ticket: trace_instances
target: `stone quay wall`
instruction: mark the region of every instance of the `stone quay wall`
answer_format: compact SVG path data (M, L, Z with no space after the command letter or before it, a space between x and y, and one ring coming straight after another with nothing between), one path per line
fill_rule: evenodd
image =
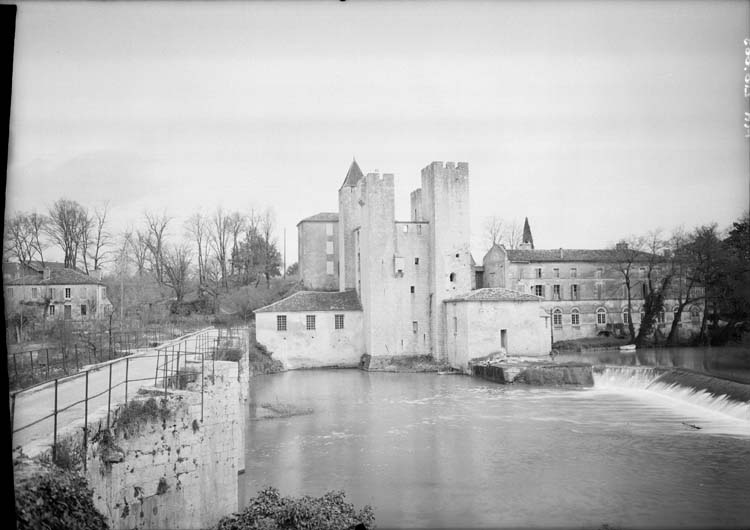
M239 366L237 362L215 361L215 375L207 375L203 399L203 418L201 422L201 395L199 383L193 383L188 390L170 391L166 403L157 416L139 420L131 418L125 425L122 420L127 414L127 406L119 408L112 430L93 433L87 454L87 479L94 492L94 504L106 516L112 530L163 528L205 528L217 523L220 518L238 510L238 473L244 469L244 433L242 422ZM163 391L143 389L136 398L145 401L151 396L159 403L164 396Z

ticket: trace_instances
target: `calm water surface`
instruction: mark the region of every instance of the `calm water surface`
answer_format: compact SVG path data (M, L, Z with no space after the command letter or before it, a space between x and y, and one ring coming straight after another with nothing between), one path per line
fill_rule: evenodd
M505 387L466 376L370 373L353 370L292 371L253 379L248 414L246 471L241 489L248 498L267 485L276 486L285 495L320 495L331 489L342 489L354 505L372 504L378 527L599 527L603 524L632 527L730 527L750 524L750 424L734 418L713 416L711 412L633 390L622 392L608 388L568 389ZM311 415L252 421L257 404L276 401L314 409ZM699 431L682 422L702 425Z

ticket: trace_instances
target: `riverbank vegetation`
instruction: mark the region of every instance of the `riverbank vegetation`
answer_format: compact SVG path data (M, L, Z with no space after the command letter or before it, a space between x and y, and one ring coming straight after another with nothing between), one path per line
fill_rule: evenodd
M20 530L35 530L41 528L58 529L107 530L108 526L105 517L94 507L92 490L88 486L86 479L76 472L63 469L53 464L45 464L37 460L19 459L14 463L16 527Z
M347 530L357 527L369 530L375 527L373 509L367 504L358 511L353 504L345 502L345 493L340 491L331 491L318 498L307 496L297 498L283 497L277 489L269 487L250 500L247 507L241 512L222 518L213 530L305 530L309 529L322 530Z

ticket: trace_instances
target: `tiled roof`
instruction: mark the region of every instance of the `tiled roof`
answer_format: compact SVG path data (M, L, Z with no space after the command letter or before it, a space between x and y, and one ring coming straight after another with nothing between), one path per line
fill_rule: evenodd
M361 178L363 178L363 174L355 159L353 160L351 165L345 178L342 188L346 186L353 187L358 183Z
M533 301L537 302L543 299L537 296L503 288L481 288L451 299L445 300L445 302L470 301Z
M16 279L9 280L5 282L8 285L62 285L85 284L101 284L102 282L93 277L71 269L52 269L50 272L50 279L44 279L43 274L29 275Z
M321 212L312 216L302 219L298 224L302 222L338 222L338 213L332 212Z
M515 250L507 250L508 260L512 262L613 262L622 261L623 255L623 251L614 249L530 249L523 250L517 249ZM639 257L644 261L650 258L649 253L634 251L626 251L631 256Z
M282 300L261 308L255 310L255 312L291 312L314 311L361 311L362 309L357 293L353 290L341 292L299 291Z

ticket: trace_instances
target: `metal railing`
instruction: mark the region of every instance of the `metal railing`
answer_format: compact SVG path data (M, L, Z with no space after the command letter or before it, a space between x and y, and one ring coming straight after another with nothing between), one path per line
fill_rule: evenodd
M19 400L45 391L44 384L10 393L11 431L15 441L16 435L45 421L52 420L52 459L56 462L58 442L58 422L63 412L72 411L71 418L66 418L67 424L83 416L83 454L86 454L89 430L89 407L94 399L107 395L107 408L106 427L110 428L113 392L124 386L124 404L128 403L128 395L133 383L139 383L138 388L142 387L146 382L163 391L166 399L170 388L179 389L200 378L201 406L201 421L203 421L204 388L208 369L212 377L215 372L216 353L222 341L230 336L229 330L218 331L214 328L205 328L174 340L155 348L155 353L142 353L113 360L67 377L55 378L51 383L46 383L53 392L54 404L50 413L32 419L20 427L15 424L16 407ZM61 384L74 395L79 384L83 386L83 397L63 406L59 402ZM92 391L91 383L96 377L104 390ZM79 417L74 409L82 405L83 409ZM107 377L106 385L101 384L101 377ZM83 463L85 472L87 462L84 456ZM116 375L113 381L113 371Z

